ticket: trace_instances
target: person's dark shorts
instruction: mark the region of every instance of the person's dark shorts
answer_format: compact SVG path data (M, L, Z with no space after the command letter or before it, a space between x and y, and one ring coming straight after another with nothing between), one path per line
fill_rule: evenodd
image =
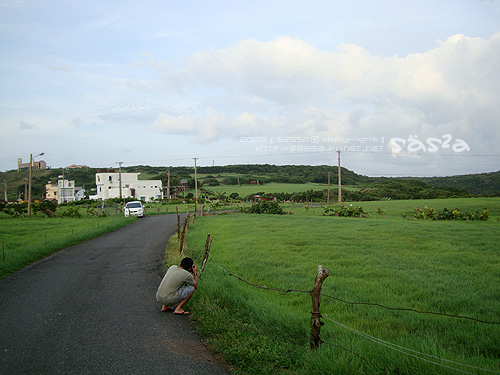
M189 294L193 292L194 288L192 285L187 285L180 288L179 289L177 295L178 293L178 303L179 303L186 298Z

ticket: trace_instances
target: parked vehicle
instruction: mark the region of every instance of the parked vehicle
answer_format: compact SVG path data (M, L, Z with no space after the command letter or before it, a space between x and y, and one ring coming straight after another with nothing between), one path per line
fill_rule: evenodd
M144 217L145 215L145 210L143 206L141 201L133 201L127 203L124 209L124 216L126 217L133 216L140 217Z

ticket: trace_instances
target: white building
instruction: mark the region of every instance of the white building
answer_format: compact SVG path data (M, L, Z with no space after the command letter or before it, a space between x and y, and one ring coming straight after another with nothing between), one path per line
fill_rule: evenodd
M73 180L59 179L56 184L50 182L46 186L46 199L51 200L57 200L58 204L70 202L82 199L81 197L77 197L77 190L78 190L75 186L75 181ZM83 195L83 191L79 194Z
M148 202L152 200L163 198L163 188L161 180L138 180L139 173L121 173L121 194L122 198L135 198L142 201ZM116 172L111 172L109 173L96 173L96 184L97 188L96 195L90 196L90 199L101 200L105 200L115 198L120 198L120 173Z

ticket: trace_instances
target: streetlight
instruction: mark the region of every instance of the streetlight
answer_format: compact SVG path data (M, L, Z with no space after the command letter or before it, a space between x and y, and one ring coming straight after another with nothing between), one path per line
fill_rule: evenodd
M36 158L36 157L44 155L43 151L42 153L38 154L33 157L31 153L30 156L29 175L29 179L28 198L28 217L32 216L31 215L31 185L32 167L34 158Z

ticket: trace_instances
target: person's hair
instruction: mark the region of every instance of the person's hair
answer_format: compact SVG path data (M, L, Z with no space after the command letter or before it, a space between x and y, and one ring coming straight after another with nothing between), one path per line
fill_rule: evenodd
M186 257L182 259L180 266L184 269L186 270L190 270L192 267L194 263L195 262L191 259L192 258Z

